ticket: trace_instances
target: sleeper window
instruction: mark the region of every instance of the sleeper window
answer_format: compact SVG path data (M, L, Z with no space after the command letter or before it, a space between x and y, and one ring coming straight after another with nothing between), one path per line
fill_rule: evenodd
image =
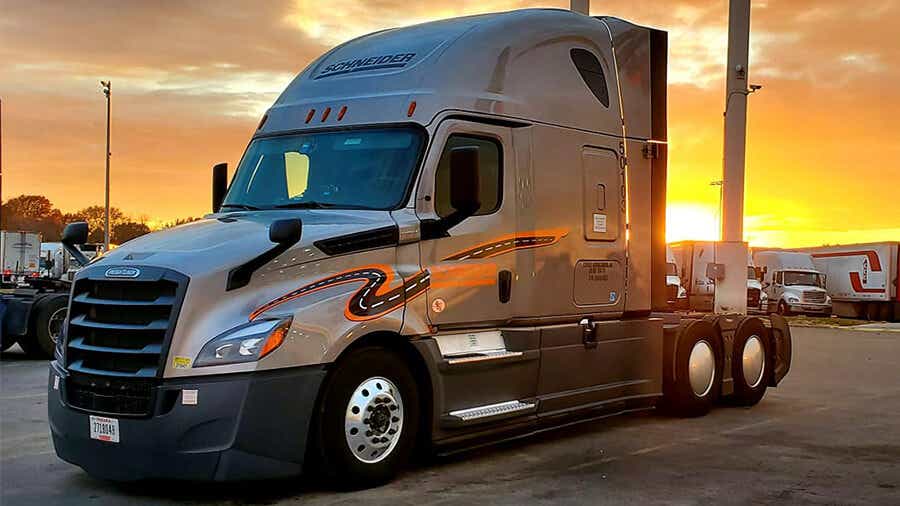
M464 147L477 147L479 151L480 185L480 191L479 198L481 205L475 215L484 215L493 213L500 207L502 196L502 149L498 141L487 138L462 135L451 135L444 148L435 176L435 197L434 202L436 213L442 217L449 216L454 210L450 203L449 191L450 185L449 177L450 151L455 148Z

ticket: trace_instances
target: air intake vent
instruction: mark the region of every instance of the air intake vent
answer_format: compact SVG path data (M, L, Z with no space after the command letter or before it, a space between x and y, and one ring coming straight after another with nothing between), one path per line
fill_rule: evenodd
M313 244L327 255L332 255L345 254L364 250L394 246L398 244L399 240L399 230L397 226L390 226L317 241Z

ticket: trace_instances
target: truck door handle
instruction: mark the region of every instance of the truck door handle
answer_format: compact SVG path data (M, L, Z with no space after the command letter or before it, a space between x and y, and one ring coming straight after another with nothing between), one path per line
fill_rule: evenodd
M505 303L509 302L511 295L511 289L512 273L508 270L501 270L498 274L499 298L500 302L505 304Z

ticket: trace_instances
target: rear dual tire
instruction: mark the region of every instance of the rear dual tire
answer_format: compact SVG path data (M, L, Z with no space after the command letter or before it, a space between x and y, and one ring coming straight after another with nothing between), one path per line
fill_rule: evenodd
M354 351L339 362L330 374L317 410L313 444L318 466L316 471L337 489L359 489L380 485L392 479L411 459L419 427L420 399L415 380L401 356L382 348L368 347Z
M664 406L667 411L677 416L692 417L701 416L708 413L718 398L721 386L721 361L720 338L713 324L703 320L697 320L688 324L681 333L674 349L674 377L667 381L665 388Z
M743 320L736 330L733 348L732 363L732 376L734 384L734 392L732 399L734 404L745 406L751 406L757 404L763 397L767 388L771 365L768 337L768 332L763 323L757 318L748 318Z

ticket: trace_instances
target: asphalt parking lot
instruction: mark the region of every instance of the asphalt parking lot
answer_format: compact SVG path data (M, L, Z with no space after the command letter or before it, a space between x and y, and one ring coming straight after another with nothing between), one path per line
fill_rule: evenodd
M700 419L676 419L650 413L591 422L529 438L435 460L408 472L394 482L381 488L351 493L336 493L302 480L231 485L156 483L123 486L91 479L79 469L56 458L49 440L46 422L46 362L26 360L14 352L3 354L0 374L0 501L3 505L244 503L267 504L489 504L770 504L900 504L900 333L892 329L851 330L795 327L793 331L795 346L793 370L777 390L771 390L754 409L723 407Z

